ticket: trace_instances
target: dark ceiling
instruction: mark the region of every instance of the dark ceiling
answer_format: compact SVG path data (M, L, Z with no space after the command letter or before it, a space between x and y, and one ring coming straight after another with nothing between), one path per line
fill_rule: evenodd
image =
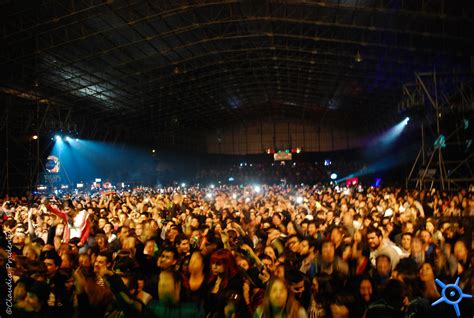
M474 1L421 0L271 1L249 0L198 1L50 0L25 1L2 0L0 4L2 37L0 91L4 95L13 95L40 108L56 109L86 123L98 120L110 127L118 126L142 131L151 137L164 132L172 133L184 128L199 130L217 127L261 116L290 116L316 119L332 118L349 122L360 118L395 113L403 82L414 80L414 71L436 71L466 70L474 53Z

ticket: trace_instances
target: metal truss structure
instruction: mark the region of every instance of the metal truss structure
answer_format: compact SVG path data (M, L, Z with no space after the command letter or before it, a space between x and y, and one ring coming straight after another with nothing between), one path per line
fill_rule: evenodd
M4 177L6 189L13 171L11 147L19 137L27 146L21 152L25 158L40 157L26 137L35 132L41 135L55 129L78 131L81 137L115 142L128 140L185 150L196 150L203 146L206 133L236 123L263 116L302 118L313 121L373 128L396 114L400 85L409 80L414 72L439 71L464 71L469 67L474 45L474 7L471 0L448 1L444 0L188 0L181 1L123 0L56 0L26 1L2 0L0 4L0 102L3 107L2 140L6 140ZM32 163L31 171L37 171L41 163ZM45 144L39 146L40 155Z
M37 2L32 6L23 6L20 1L3 1L2 37L6 50L2 50L0 65L3 69L0 84L4 93L13 88L21 94L29 94L35 89L38 98L66 106L76 115L103 118L109 126L121 126L133 131L146 131L146 137L160 137L209 127L222 126L262 112L286 116L298 115L316 119L332 117L340 120L373 118L374 114L393 113L400 82L404 82L413 72L437 66L457 67L467 61L474 45L472 7L469 1L456 2L433 0L401 1L379 0L274 1L226 0L163 1L125 0L46 0Z
M416 83L404 84L401 102L399 104L399 112L418 112L421 116L421 147L406 180L406 188L413 187L421 190L436 187L442 190L452 190L462 188L474 184L474 150L471 146L473 136L471 123L473 119L472 112L474 108L474 77L468 73L459 74L447 73L433 73L415 73Z
M10 193L16 189L10 185L12 179L21 180L23 185L28 185L28 189L35 189L41 171L44 171L44 161L52 147L54 134L63 132L72 136L81 134L87 138L117 142L123 134L120 130L111 128L104 130L99 129L99 119L92 122L86 118L73 118L71 109L60 107L56 104L36 98L32 95L23 94L15 96L8 94L1 98L3 106L0 113L0 136L2 136L3 164L0 171L1 180L0 193ZM88 131L83 131L87 127L96 127Z

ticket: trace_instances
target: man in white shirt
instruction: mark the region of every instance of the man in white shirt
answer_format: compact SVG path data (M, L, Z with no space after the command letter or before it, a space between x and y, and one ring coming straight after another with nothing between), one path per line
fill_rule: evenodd
M399 255L393 247L385 243L384 244L382 232L379 229L374 227L370 227L367 231L366 237L370 248L370 260L373 266L376 267L376 259L378 255L383 254L389 256L391 263L392 270L394 270L399 261L400 257Z

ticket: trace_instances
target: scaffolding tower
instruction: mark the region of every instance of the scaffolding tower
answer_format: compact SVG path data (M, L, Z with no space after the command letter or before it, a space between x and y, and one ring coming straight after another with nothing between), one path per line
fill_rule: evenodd
M473 79L471 74L440 73L434 72L427 73L415 73L416 82L403 85L401 102L399 104L399 112L418 112L420 118L421 146L406 180L406 187L420 189L418 190L437 188L444 191L449 191L467 187L474 183L473 167L474 157L474 146L471 146L472 142L472 112L474 108Z

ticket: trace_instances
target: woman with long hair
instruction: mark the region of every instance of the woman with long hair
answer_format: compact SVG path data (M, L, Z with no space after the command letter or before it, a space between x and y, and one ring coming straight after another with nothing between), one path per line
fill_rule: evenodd
M434 266L428 262L424 262L421 266L418 273L421 281L423 285L422 290L424 298L430 300L436 300L440 297L440 293L438 292L437 287L435 281Z
M209 317L225 317L224 311L230 300L234 301L233 305L235 308L237 313L242 317L248 317L249 315L248 309L243 296L243 287L244 281L243 276L240 272L235 259L231 251L227 249L221 249L212 253L210 260L210 275L208 281L208 289L205 307Z
M285 281L279 278L272 278L270 281L266 289L263 304L258 307L254 315L254 318L271 318L275 317L282 318L304 318L308 317L305 309L297 301Z
M189 260L188 269L183 282L183 286L186 290L188 299L196 303L202 304L203 300L203 295L205 294L206 282L206 278L207 278L204 259L202 254L198 251L194 251L191 255Z

